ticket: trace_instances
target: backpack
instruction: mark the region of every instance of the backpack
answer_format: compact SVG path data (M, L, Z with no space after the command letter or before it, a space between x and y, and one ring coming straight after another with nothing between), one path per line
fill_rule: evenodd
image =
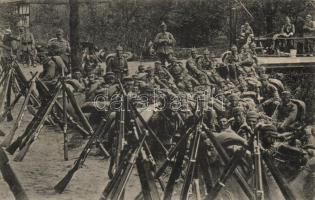
M292 102L297 105L298 110L297 115L297 121L302 122L304 121L305 117L306 110L306 106L304 102L300 100L296 99L291 99Z
M284 91L284 86L282 82L280 80L272 78L269 78L269 82L274 86L276 87L279 93L279 94Z

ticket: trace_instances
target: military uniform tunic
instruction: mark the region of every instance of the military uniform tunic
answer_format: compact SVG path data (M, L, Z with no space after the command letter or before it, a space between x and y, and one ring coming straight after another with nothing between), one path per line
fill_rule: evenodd
M161 32L157 34L154 40L154 44L156 52L160 59L163 65L165 64L165 61L168 61L169 63L170 57L173 53L173 46L174 46L176 41L173 35L169 32Z
M298 108L296 104L290 101L288 104L285 104L281 103L278 107L276 113L276 120L281 123L281 125L284 129L285 130L289 131L290 128L294 128L292 126L296 121L298 110Z
M113 72L118 79L123 80L121 79L125 76L128 76L128 64L126 58L122 57L124 56L118 57L116 56L109 60L108 65L106 69L107 72Z

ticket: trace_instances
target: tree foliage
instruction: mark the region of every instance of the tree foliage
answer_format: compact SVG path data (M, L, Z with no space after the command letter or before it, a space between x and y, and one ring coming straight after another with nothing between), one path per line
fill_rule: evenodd
M98 4L92 0L88 3L84 3L80 4L80 31L81 39L95 42L99 47L113 49L118 43L134 52L139 53L144 43L153 40L154 36L159 30L159 25L163 20L167 23L169 31L173 33L177 41L177 46L189 48L221 44L228 44L228 40L230 29L229 23L230 15L230 8L235 6L237 15L236 14L237 30L245 21L249 21L253 28L256 35L269 35L280 30L286 16L290 16L295 24L301 23L305 15L315 9L309 0L240 0L253 17L250 16L238 0L114 0ZM36 38L41 41L47 40L53 36L53 31L57 28L63 28L68 33L69 17L69 8L65 5L49 5L37 4L31 6L31 29L34 33ZM2 21L15 22L8 12L1 12L1 17ZM2 4L1 8L6 9Z

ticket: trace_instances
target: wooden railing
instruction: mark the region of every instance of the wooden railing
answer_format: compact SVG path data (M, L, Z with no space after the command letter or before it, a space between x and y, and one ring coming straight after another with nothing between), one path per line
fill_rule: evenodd
M271 37L255 37L256 46L257 53L262 56L289 56L290 54L290 49L296 49L297 51L297 56L305 56L314 55L315 53L315 36L306 36L304 37L289 37L287 38L283 37L279 37L275 40ZM280 45L281 46L280 50L280 54L275 50L274 46L275 43ZM308 48L311 46L313 48Z

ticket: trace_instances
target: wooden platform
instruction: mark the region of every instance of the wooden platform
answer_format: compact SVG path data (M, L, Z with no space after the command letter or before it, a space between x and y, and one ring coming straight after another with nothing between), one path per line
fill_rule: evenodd
M292 68L311 68L315 70L315 57L313 56L311 57L258 57L258 62L259 62L261 66L263 66L267 68L277 69Z

